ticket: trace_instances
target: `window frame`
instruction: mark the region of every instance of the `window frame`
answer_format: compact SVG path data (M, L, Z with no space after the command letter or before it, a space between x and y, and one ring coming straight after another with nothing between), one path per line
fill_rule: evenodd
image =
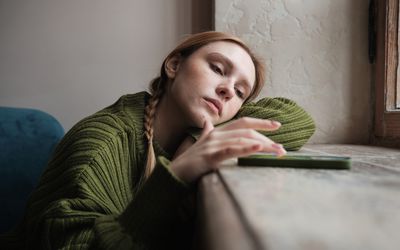
M397 83L398 61L398 29L399 7L399 0L378 0L374 2L375 8L376 22L375 27L376 31L376 51L375 74L375 112L374 127L372 139L372 144L376 144L383 145L400 147L400 110L396 104L396 98L398 99L396 92L398 88Z

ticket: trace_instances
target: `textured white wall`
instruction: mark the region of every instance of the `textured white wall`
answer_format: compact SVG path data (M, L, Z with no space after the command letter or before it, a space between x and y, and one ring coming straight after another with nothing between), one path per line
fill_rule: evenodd
M261 57L265 59L267 66L267 84L261 96L282 96L290 98L296 101L312 114L317 124L317 131L310 141L316 143L362 143L367 141L371 115L370 98L370 67L368 61L367 37L368 9L368 1L361 0L215 0L215 24L216 30L231 32L241 37L251 45Z
M150 80L158 74L163 58L184 35L191 33L191 1L183 0L71 0L65 1L43 0L0 0L0 105L29 107L41 109L50 113L60 120L66 130L79 120L114 102L120 95L146 90Z

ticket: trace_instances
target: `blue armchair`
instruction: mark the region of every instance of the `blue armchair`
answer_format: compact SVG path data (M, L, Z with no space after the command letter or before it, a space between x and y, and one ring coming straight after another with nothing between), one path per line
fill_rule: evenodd
M41 174L55 147L64 134L64 130L60 124L55 118L48 114L39 110L20 108L0 107L0 211L0 233L7 231L13 227L19 220L23 214L28 197L36 185Z

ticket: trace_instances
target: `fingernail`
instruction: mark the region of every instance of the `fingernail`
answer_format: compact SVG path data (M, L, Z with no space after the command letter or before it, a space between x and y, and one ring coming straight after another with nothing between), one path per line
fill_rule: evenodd
M271 122L272 125L277 126L281 126L281 123L277 121L273 120Z
M271 145L273 146L272 147L276 149L283 149L283 145L281 144L275 143Z

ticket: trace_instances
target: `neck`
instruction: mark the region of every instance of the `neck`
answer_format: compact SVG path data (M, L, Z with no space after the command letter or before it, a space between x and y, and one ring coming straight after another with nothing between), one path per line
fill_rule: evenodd
M167 151L170 155L174 155L175 152L185 137L185 132L187 128L181 116L177 110L174 104L170 100L166 92L158 104L154 120L153 129L154 127L154 136L155 140L159 143L162 148Z

